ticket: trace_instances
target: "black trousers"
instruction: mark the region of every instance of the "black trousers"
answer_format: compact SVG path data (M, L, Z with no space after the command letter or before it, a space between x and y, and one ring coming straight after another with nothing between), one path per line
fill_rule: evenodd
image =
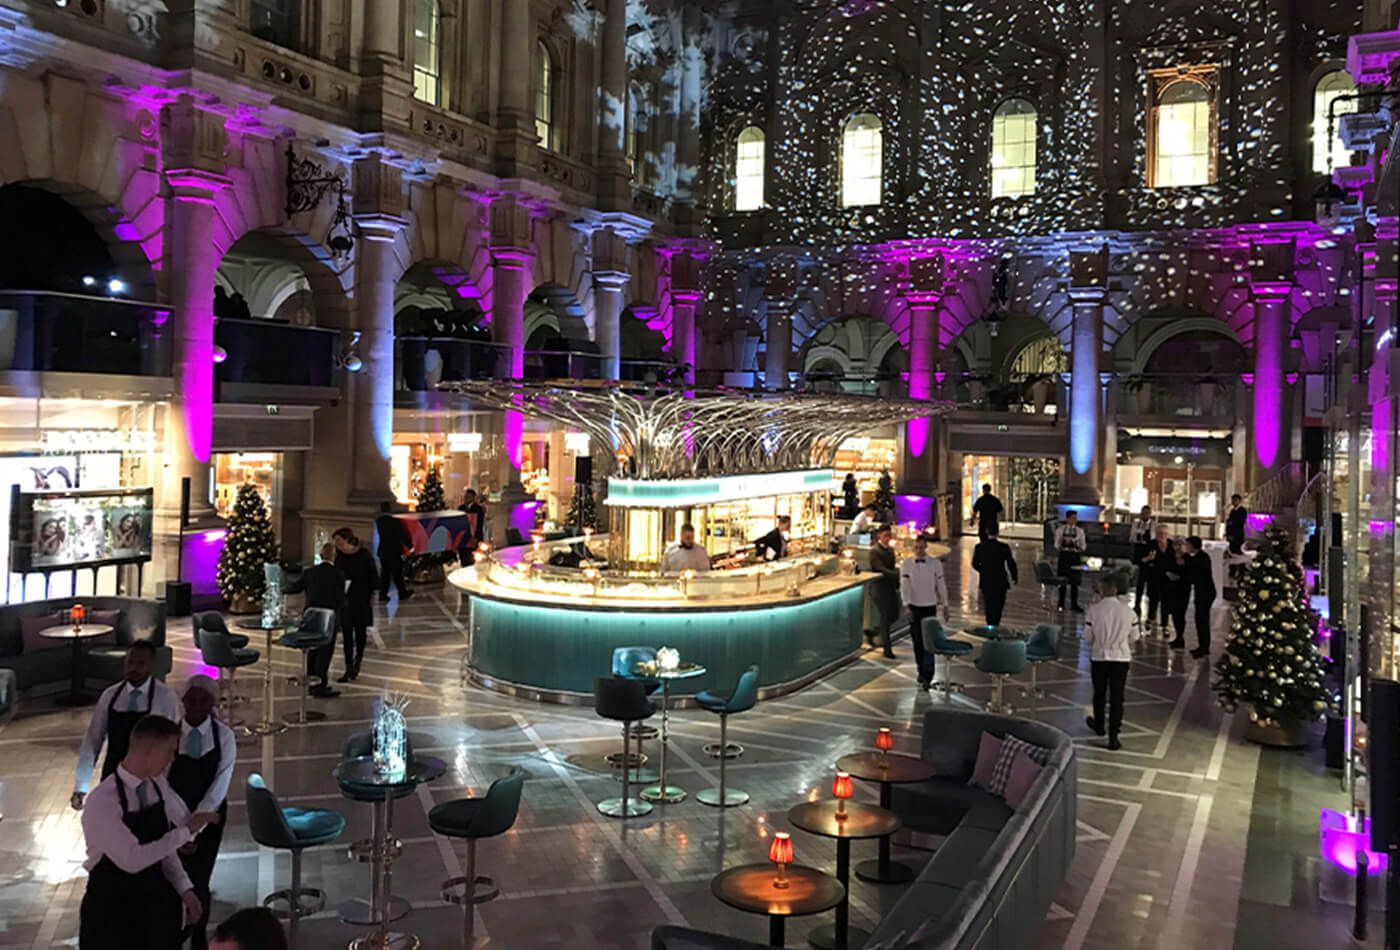
M1188 602L1188 598L1177 595L1171 598L1167 607L1176 640L1184 640Z
M366 647L368 623L347 615L342 620L341 626L344 645L344 653L347 673L357 673Z
M1058 606L1063 607L1065 602L1066 589L1070 593L1071 605L1077 607L1079 602L1079 591L1083 575L1082 571L1078 569L1083 560L1077 552L1061 553L1058 563L1058 572L1065 580L1065 584L1060 587L1058 599Z
M923 621L928 618L935 617L937 612L936 606L918 606L910 605L910 637L914 651L918 680L925 683L932 679L934 671L934 657L926 651L922 634Z
M379 592L381 598L387 599L389 595L390 583L394 585L401 597L407 589L404 578L404 563L402 557L392 552L380 552L379 558L381 571L380 572Z
M874 598L877 615L877 643L886 651L891 650L891 628L898 618L899 610L899 604L897 596L874 593Z
M1210 618L1211 610L1215 598L1213 592L1203 598L1198 592L1195 602L1195 612L1196 634L1198 648L1204 651L1209 649L1211 641Z
M207 950L207 931L211 908L211 892L210 883L227 820L227 801L220 807L220 813L223 817L220 822L206 826L194 840L195 849L192 854L180 856L183 866L202 905L202 918L190 923L189 950Z
M1157 578L1149 577L1147 584L1148 594L1148 613L1145 619L1149 622L1159 622L1164 626L1168 623L1170 614L1169 605L1170 596L1166 590L1166 583Z
M1107 733L1111 738L1119 736L1123 718L1126 682L1131 663L1121 661L1091 661L1091 675L1093 690L1093 715L1095 723L1101 728L1105 728L1105 700L1108 706Z
M1007 590L995 588L982 588L982 595L985 615L987 624L994 627L1000 625L1007 597Z
M1136 591L1134 606L1135 612L1141 615L1142 604L1144 592L1149 586L1148 573L1147 569L1142 565L1137 566ZM1152 603L1149 598L1149 605Z
M319 679L321 685L328 685L329 672L335 646L336 633L333 629L329 642L324 646L307 652L306 659L306 671L309 678Z

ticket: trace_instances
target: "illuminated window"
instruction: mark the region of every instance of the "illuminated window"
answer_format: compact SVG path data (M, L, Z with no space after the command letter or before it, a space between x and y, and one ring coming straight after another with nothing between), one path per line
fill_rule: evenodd
M1340 131L1341 115L1356 112L1356 100L1338 102L1334 108L1331 104L1340 97L1353 94L1356 88L1349 74L1342 69L1325 74L1318 82L1314 90L1312 138L1313 148L1313 171L1325 174L1332 168L1343 167L1350 164L1350 153L1341 138ZM1330 143L1328 134L1330 108L1334 119Z
M1037 114L1033 105L1024 99L1013 99L1002 102L993 116L991 162L992 198L1015 197L1034 193L1035 189L1036 160Z
M416 0L413 36L413 73L415 98L433 105L439 105L441 93L441 13L437 0Z
M643 181L644 171L639 160L642 151L641 143L646 124L646 117L642 91L636 86L630 86L625 117L624 148L626 160L635 180L639 183Z
M750 126L739 133L736 142L734 210L739 212L756 210L764 206L765 136L759 128Z
M877 116L863 112L850 118L843 128L841 154L841 202L843 207L879 205L882 197L882 124Z
M537 42L535 72L536 79L535 102L535 117L536 131L540 147L551 150L556 147L554 122L555 82L555 68L553 58L546 44L542 41Z
M1216 71L1214 66L1158 70L1151 73L1151 112L1149 126L1147 181L1152 188L1183 187L1213 184L1216 178Z

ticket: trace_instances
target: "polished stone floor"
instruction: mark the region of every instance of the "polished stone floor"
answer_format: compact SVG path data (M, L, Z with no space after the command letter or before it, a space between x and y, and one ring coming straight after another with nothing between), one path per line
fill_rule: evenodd
M478 909L478 932L496 946L530 948L645 947L651 927L671 921L764 941L766 922L722 906L709 894L709 879L725 866L766 859L768 835L795 802L826 794L834 757L869 745L877 726L893 725L899 750L914 751L919 714L942 697L916 690L909 645L899 644L897 662L869 654L808 689L732 718L729 733L748 750L730 766L730 785L748 790L752 803L723 813L694 802L693 792L717 783L716 763L700 750L718 735L718 719L694 708L675 714L671 780L693 796L626 823L602 817L592 805L618 788L600 758L617 746L617 731L586 708L539 705L464 686L465 604L450 587L381 610L361 679L337 700L313 703L328 720L241 745L228 829L214 882L217 918L288 883L289 863L250 841L242 803L247 775L261 773L286 804L338 809L349 819L344 841L369 834L369 807L342 799L330 774L345 736L366 728L375 698L386 690L411 696L407 714L419 748L446 759L448 774L397 805L394 826L405 848L393 872L393 889L413 906L398 928L417 933L427 948L460 947L461 912L439 900L439 881L461 873L461 853L431 833L425 817L431 805L480 788L512 764L529 771L521 814L513 831L479 846L480 871L497 877L502 896ZM1017 626L1067 617L1060 662L1041 672L1046 699L1016 699L1019 712L1056 724L1075 736L1080 756L1079 848L1068 878L1041 929L1042 948L1347 946L1349 909L1320 899L1328 884L1315 856L1317 808L1341 805L1336 778L1317 765L1320 753L1274 753L1242 742L1238 723L1221 715L1208 688L1209 669L1151 642L1132 670L1123 751L1110 753L1082 724L1089 693L1086 658L1076 639L1073 614L1058 615L1029 581L1013 592L1006 623ZM73 946L83 882L80 822L66 804L85 712L56 710L36 700L0 730L0 947ZM306 853L304 877L336 901L369 893L368 871L337 844ZM343 947L363 929L342 924L329 908L304 924L300 947ZM960 603L953 620L979 617L969 578L970 544L962 543L948 559L950 585ZM852 923L867 926L899 896L899 888L853 882ZM797 861L830 869L835 863L829 841L794 833ZM177 680L198 661L184 620L172 624ZM280 681L297 666L297 656L277 651L279 713L289 708L296 691ZM968 665L957 674L969 687L955 702L984 703L991 690ZM1023 578L1031 579L1035 545L1017 543ZM792 921L788 942L795 946L819 919ZM257 694L257 676L246 676L240 691ZM916 864L924 853L909 849L902 857Z

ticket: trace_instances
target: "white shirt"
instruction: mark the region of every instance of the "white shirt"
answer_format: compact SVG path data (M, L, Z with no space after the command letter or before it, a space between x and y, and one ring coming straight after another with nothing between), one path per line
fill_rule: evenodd
M203 798L194 810L198 812L215 812L226 799L237 757L236 738L229 726L210 715L197 727L191 727L185 719L181 719L181 739L179 749L180 754L189 755L190 733L199 732L201 742L201 759L214 753L214 731L218 731L220 756L218 768L212 783Z
M926 555L922 558L912 556L904 559L899 566L900 588L901 599L904 604L917 607L946 606L949 602L943 566L938 558Z
M1085 625L1084 640L1089 644L1092 661L1132 662L1132 644L1141 638L1142 634L1138 618L1124 598L1109 597L1092 604L1085 612Z
M697 573L708 573L711 568L709 555L705 548L697 543L688 549L676 541L665 552L662 559L661 568L663 575L676 576L688 569L693 570Z
M848 533L848 537L852 537L872 531L877 521L877 517L870 515L868 511L862 510L853 521Z
M163 798L165 813L175 828L156 841L141 845L126 826L116 785L119 780L125 787L128 808L133 811L139 809L137 789L143 782L119 765L115 773L104 780L88 796L84 804L81 821L88 855L83 867L90 872L105 856L123 872L135 874L159 863L165 876L181 896L192 887L176 851L194 838L184 824L188 817L187 808L162 775L149 781L148 795L153 802L156 788Z
M1139 518L1134 520L1130 533L1130 543L1145 545L1152 543L1156 533L1156 520L1150 517L1146 519Z
M90 787L95 764L106 739L109 709L115 695L118 711L126 711L132 690L141 693L140 711L165 717L177 723L183 718L181 706L177 696L171 688L159 680L155 680L149 708L145 707L145 698L152 679L148 679L135 689L124 680L105 689L98 699L89 725L80 746L75 778L74 791L86 793Z
M1082 552L1086 547L1086 536L1082 528L1077 525L1073 526L1066 523L1056 528L1054 539L1056 550Z

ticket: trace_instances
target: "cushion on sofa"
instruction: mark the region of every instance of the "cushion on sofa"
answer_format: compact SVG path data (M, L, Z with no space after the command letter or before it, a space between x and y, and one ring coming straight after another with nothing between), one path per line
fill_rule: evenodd
M20 628L23 645L23 652L27 654L53 649L70 649L70 641L66 640L46 638L40 635L43 630L65 623L65 617L61 614L53 613L20 617Z
M1003 740L984 730L980 737L977 757L969 783L972 786L992 791L992 785L995 780L996 768L1001 755Z
M1009 733L1002 741L1000 754L995 765L990 783L984 786L989 792L1004 797L1014 761L1018 754L1024 754L1038 764L1043 764L1049 760L1051 750L1027 742Z
M1033 761L1023 750L1017 749L1012 765L1004 796L1006 804L1013 809L1019 808L1042 770L1042 766Z

